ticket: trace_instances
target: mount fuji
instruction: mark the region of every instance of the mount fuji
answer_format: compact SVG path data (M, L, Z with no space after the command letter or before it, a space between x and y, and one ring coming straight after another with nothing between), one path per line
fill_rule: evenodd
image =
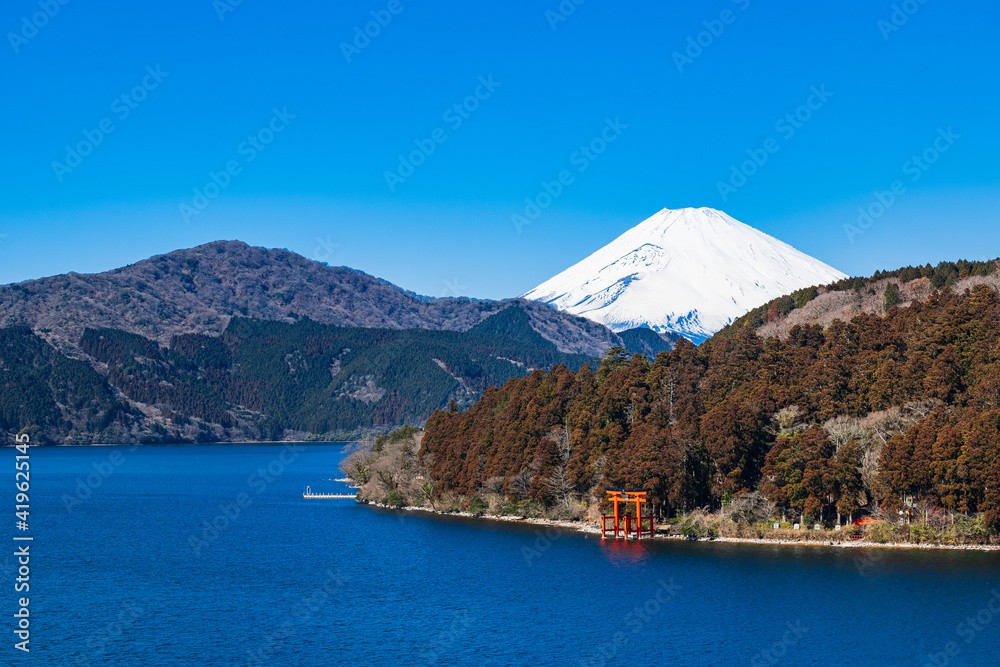
M617 332L643 326L661 333L674 332L698 344L739 316L775 298L806 287L828 284L847 277L841 272L775 238L738 221L723 212L709 208L663 209L589 256L521 296L600 323Z

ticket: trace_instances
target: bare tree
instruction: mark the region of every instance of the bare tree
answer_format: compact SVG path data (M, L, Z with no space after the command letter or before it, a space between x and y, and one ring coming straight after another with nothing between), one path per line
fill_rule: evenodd
M918 420L923 418L930 414L942 401L939 399L934 398L920 401L913 401L906 403L903 407L904 412L909 413Z
M669 424L672 426L677 423L675 412L675 398L677 386L676 370L670 369L660 385L668 402L669 414Z
M726 513L733 523L748 525L767 520L773 515L777 506L757 491L741 494L734 498L726 509Z
M879 462L882 446L878 446L867 449L863 452L860 468L861 477L867 497L865 498L866 504L873 501L877 496L875 492L875 485L879 470Z
M529 468L511 477L507 485L508 493L518 499L526 499L529 495L533 471Z
M895 435L905 433L909 426L919 420L910 415L906 415L899 407L892 407L887 410L870 413L861 421L873 439L878 440L880 444L884 444Z
M497 495L502 495L505 482L505 478L497 476L487 479L483 486L483 491Z
M552 474L543 483L559 504L565 504L571 499L574 489L567 472L568 464L572 453L571 440L568 428L564 426L553 429L549 436L555 443L560 460Z
M835 445L837 450L853 440L861 445L863 451L859 470L863 484L863 497L858 499L862 505L868 505L875 512L877 508L876 480L879 472L880 455L885 444L895 436L903 434L914 424L929 414L940 401L930 400L909 402L901 408L897 406L881 411L873 412L862 418L840 416L827 421L824 426L829 438Z
M565 504L572 498L574 489L568 478L565 465L558 467L544 482L545 486L559 504Z
M359 448L354 450L344 459L340 465L340 470L349 478L355 481L358 486L362 486L370 480L372 476L372 470L378 457L372 450L370 443L366 443Z
M870 438L868 431L859 419L853 418L846 416L839 416L824 423L824 429L827 431L828 437L834 444L837 451L842 447L852 441L856 441L864 446Z

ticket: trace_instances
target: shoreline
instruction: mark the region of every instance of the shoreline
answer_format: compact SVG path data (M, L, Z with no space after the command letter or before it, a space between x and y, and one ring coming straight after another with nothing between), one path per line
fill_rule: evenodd
M691 538L681 535L659 534L651 538L643 538L643 540L678 540L711 543L735 543L792 546L811 546L833 548L882 548L927 549L993 552L1000 551L1000 545L982 545L978 544L954 545L931 543L884 543L864 541L796 540L777 538L725 537L701 538ZM593 535L601 535L596 526L585 522L523 517L511 515L496 516L463 512L448 512L428 507L407 506L403 507L396 507L359 499L357 503L383 509L400 511L425 512L438 515L555 527Z
M386 505L380 503L358 499L356 503L386 510L417 512L424 512L444 516L496 521L557 527L589 534L599 535L600 531L594 526L582 522L567 521L539 518L533 518L511 515L502 515L498 516L479 514L475 514L468 512L449 512L428 507L409 506L401 507Z
M776 538L751 538L729 537L717 537L715 538L695 538L691 541L722 542L751 543L755 544L802 545L838 548L889 548L932 549L974 551L1000 551L1000 545L981 545L977 544L959 545L953 545L933 543L922 543L888 542L884 543L863 541L799 540L791 540ZM678 539L689 539L682 536L672 536L668 535L662 537Z
M139 449L146 447L193 447L243 445L252 446L285 445L291 444L302 445L350 445L359 443L359 440L343 440L333 441L311 440L289 440L269 441L264 440L260 441L230 441L198 443L194 442L158 443L106 443L72 444L61 443L55 444L29 444L30 447L48 448L85 447L101 448L108 447L118 447ZM2 445L10 449L16 446L12 444Z

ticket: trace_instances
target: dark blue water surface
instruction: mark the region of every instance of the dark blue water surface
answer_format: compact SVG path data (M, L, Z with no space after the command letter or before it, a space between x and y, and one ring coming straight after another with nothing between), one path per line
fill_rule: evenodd
M4 560L6 629L1 664L186 665L751 665L986 665L1000 662L1000 554L976 552L741 545L663 541L624 544L535 526L379 510L344 500L304 500L303 489L347 491L334 481L343 446L313 444L295 453L283 445L116 448L31 448L31 656L14 650L13 559ZM6 492L13 507L13 471Z

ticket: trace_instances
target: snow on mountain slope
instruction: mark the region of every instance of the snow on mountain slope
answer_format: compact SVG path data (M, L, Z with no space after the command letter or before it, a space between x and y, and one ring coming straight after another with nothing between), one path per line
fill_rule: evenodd
M740 315L772 299L805 287L827 284L845 278L845 274L768 235L711 208L663 209L588 257L521 296L602 323L615 331L645 326L660 332L676 332L695 342L701 342Z

